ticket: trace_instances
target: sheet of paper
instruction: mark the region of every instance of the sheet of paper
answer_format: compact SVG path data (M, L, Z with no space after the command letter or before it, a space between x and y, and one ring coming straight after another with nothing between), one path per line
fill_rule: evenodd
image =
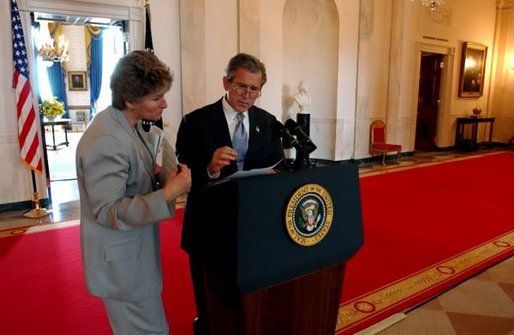
M279 161L271 166L265 168L255 169L244 171L238 171L235 173L223 179L224 180L230 180L232 179L246 177L260 175L264 175L273 173L273 169L283 160L279 160Z
M149 134L153 136L153 149L156 156L158 156L159 155L163 144L162 142L165 137L164 136L164 131L158 127L153 125L150 129Z

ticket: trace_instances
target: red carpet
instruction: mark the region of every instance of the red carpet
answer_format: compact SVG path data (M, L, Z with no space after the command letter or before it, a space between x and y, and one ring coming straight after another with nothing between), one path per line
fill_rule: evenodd
M2 297L0 306L1 330L3 334L23 335L28 334L39 334L43 335L58 334L109 334L109 327L101 301L90 296L85 292L79 244L79 228L75 227L0 239L0 287L2 291Z
M513 254L514 226L512 216L512 191L514 187L514 153L501 153L478 158L468 158L430 166L414 168L361 178L361 191L365 245L348 263L337 329L339 334L351 334L393 314L409 308L465 279L491 265ZM446 271L451 273L444 274L444 278L437 277Z
M106 335L111 333L101 300L88 294L85 288L80 251L79 226L74 226L69 228L57 229L49 231L5 238L0 238L0 334L19 335L35 334L42 335ZM192 319L195 314L192 289L186 254L178 246L180 236L182 217L182 210L178 210L177 220L161 223L161 232L164 286L163 296L172 334L183 335L191 334Z
M428 167L422 167L361 178L361 187L365 242L364 247L348 262L337 329L337 334L350 334L392 314L410 307L480 271L490 265L513 254L514 234L512 220L512 191L514 187L514 152L444 163ZM0 287L2 294L0 309L1 333L10 335L45 334L101 335L110 333L102 303L85 291L80 254L78 226L0 239ZM164 280L164 299L172 334L191 335L191 321L194 314L193 296L186 255L178 246L181 227L181 210L176 219L161 224Z

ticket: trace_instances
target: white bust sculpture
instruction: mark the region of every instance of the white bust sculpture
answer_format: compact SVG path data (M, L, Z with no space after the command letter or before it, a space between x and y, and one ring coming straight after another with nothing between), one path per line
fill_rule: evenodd
M311 98L309 94L309 85L306 81L301 81L299 84L298 88L299 92L295 95L295 100L297 103L299 107L299 113L308 113L308 110L311 104Z

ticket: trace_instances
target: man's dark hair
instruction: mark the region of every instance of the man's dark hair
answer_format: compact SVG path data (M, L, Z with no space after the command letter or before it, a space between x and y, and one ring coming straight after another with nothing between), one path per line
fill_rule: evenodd
M225 71L226 72L226 76L229 81L232 81L234 77L236 72L239 68L243 68L253 73L262 73L262 81L261 88L265 84L267 80L266 69L264 64L257 58L251 55L244 53L239 53L230 59L229 63Z

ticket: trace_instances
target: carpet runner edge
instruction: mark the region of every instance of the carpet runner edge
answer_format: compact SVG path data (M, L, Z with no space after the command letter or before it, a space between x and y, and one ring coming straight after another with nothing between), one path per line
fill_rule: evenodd
M403 311L429 299L441 292L441 287L452 287L462 282L483 269L510 257L514 254L514 230L512 230L469 250L426 268L412 275L397 281L391 284L342 303L339 308L336 329L336 335L351 334L358 330L365 328L395 312Z

